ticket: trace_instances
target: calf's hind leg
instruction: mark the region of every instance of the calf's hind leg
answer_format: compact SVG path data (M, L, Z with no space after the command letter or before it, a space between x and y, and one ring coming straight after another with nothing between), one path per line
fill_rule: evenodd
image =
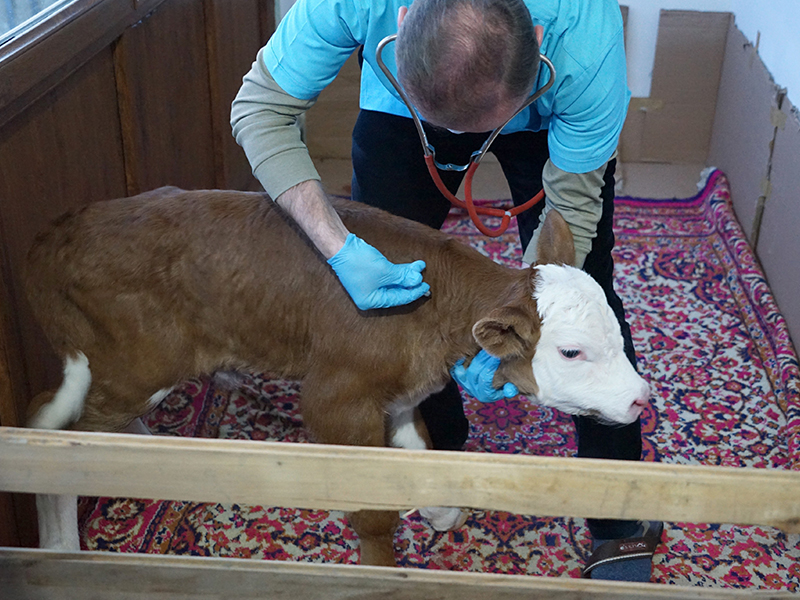
M149 433L138 418L130 422L131 415L112 415L100 413L94 408L108 400L107 396L98 391L97 386L91 386L91 377L87 363L85 369L70 370L69 365L65 370L65 378L59 390L40 393L31 403L28 410L28 423L30 427L54 429L70 429L94 431L127 431L131 433ZM36 494L36 501L39 529L39 547L48 549L72 551L80 551L77 509L77 496L70 494ZM126 424L134 428L126 430Z
M86 397L90 387L92 378L87 359L82 353L75 353L65 358L64 375L62 383L58 390L46 391L37 395L28 406L27 427L41 429L64 429L80 418L84 410ZM36 494L36 501L39 531L39 546L44 548L73 551L80 551L79 534L77 524L77 495Z
M319 443L343 445L370 446L386 446L386 416L382 409L383 404L380 400L363 395L363 388L359 386L336 386L334 379L342 382L342 373L337 373L336 377L326 378L324 384L308 378L304 381L302 395L302 410L304 423ZM384 566L397 566L394 551L394 535L400 520L397 511L363 510L346 514L360 540L361 563L365 565Z

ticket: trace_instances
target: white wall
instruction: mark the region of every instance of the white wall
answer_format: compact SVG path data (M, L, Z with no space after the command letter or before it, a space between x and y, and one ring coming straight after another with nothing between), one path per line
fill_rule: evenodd
M636 97L649 97L655 53L659 13L661 9L669 9L734 12L737 26L755 46L760 31L759 52L762 59L778 85L788 88L788 94L796 106L800 101L800 27L800 0L620 0L620 4L629 6L627 44L629 86Z
M276 17L278 21L289 9L294 3L295 0L277 0L275 4Z
M788 89L788 96L795 106L800 106L800 0L731 0L736 18L736 25L754 45L760 31L759 54L778 85Z

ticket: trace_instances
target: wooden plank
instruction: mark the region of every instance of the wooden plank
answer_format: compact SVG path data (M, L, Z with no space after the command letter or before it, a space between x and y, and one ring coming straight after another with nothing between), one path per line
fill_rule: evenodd
M205 0L205 16L209 71L209 87L211 94L212 126L214 135L214 156L216 180L216 187L222 189L258 189L259 185L252 174L250 166L243 151L233 137L230 124L231 104L241 86L243 77L249 70L258 50L267 42L261 31L260 12L264 3L264 10L274 9L274 2L261 2L257 0Z
M130 195L165 185L174 185L189 189L215 187L214 151L203 2L196 0L168 0L141 23L126 30L117 43L114 54L118 86L119 109L125 154L127 190Z
M137 599L169 600L207 598L245 599L298 598L305 600L417 600L424 597L442 600L590 600L604 598L623 600L711 600L764 598L779 599L792 597L790 592L719 589L636 583L411 569L313 564L237 559L84 552L76 554L36 550L13 550L0 548L0 598L100 600Z
M7 309L18 322L19 343L25 363L25 373L12 373L18 421L24 420L29 396L60 382L61 366L32 317L24 297L20 278L24 259L35 236L51 220L65 211L92 202L125 195L124 176L113 66L110 50L98 54L52 92L43 97L17 118L0 129L0 197L3 201L0 211L0 237L7 262L8 287L11 295ZM31 390L22 382L26 374Z
M444 452L228 440L210 440L0 428L0 491L77 494L348 510L367 509L400 510L418 506L461 506L534 515L771 525L790 531L800 531L800 472L763 469L693 466L587 459Z

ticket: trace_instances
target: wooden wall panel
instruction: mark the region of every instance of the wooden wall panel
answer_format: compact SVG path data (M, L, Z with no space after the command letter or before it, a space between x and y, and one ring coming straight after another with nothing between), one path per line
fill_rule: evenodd
M74 0L40 25L18 36L0 48L0 126L11 120L68 77L100 51L107 47L126 27L163 0L148 0L135 11L131 0Z
M212 116L212 125L214 136L216 187L230 189L261 189L253 174L243 151L233 138L230 125L231 104L241 85L244 74L248 72L259 48L266 43L265 26L271 31L271 23L255 17L260 15L260 4L258 0L206 0L206 19Z
M124 174L111 52L107 50L99 54L56 89L42 98L23 115L0 130L0 195L3 199L2 216L2 238L8 262L10 291L21 338L20 343L32 394L58 382L60 366L54 368L52 353L32 320L20 286L20 273L26 253L35 235L51 220L68 209L91 202L125 195ZM27 398L18 396L16 402L20 419L24 415Z
M0 129L0 197L3 201L0 216L0 235L2 239L3 270L4 344L10 352L8 379L0 393L12 395L0 398L2 425L23 426L28 399L41 390L59 384L61 366L31 315L21 289L20 274L24 258L35 235L49 221L66 210L90 202L124 195L125 185L111 50L105 49L57 88L41 98L20 116ZM35 507L32 496L16 494L1 497L0 526L5 532L3 536L26 546L35 545L37 539Z
M12 269L4 247L0 244L0 303L0 426L13 426L21 422L17 399L27 397L28 393L27 379L22 376L24 370L23 366L20 342L18 338L16 321L13 308L14 302L11 292L11 273ZM2 234L2 214L0 214L0 234Z
M12 494L0 492L0 524L7 524L4 526L0 526L0 546L16 546L20 545L20 540L16 525L17 522Z
M76 10L59 21L49 22L0 49L0 426L22 426L30 397L59 383L62 369L32 317L20 287L20 269L34 236L50 220L70 208L168 184L189 188L253 186L249 166L229 132L229 105L256 53L274 29L273 0L89 0L72 5ZM31 495L0 494L0 544L35 545L37 536L35 509Z
M320 95L317 101L307 113L305 122L306 142L313 160L335 159L351 160L352 131L359 113L360 78L361 74L356 52L349 57L334 80Z
M128 194L132 195L164 185L173 185L191 189L216 187L209 79L203 3L193 0L172 0L161 5L148 19L125 31L116 45L115 54L120 115L123 134Z

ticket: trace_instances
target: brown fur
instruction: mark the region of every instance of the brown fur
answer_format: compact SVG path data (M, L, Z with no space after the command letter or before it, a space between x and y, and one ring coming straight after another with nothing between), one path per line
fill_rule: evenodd
M481 344L503 360L500 372L525 391L536 391L530 366L538 337L539 322L533 297L533 271L505 268L440 232L360 204L333 200L347 228L379 249L394 263L426 260L425 278L433 294L408 306L379 311L358 311L320 254L266 195L253 193L162 188L139 196L94 204L62 218L37 239L29 254L26 288L35 313L56 351L63 357L84 352L93 376L83 415L73 428L117 432L147 411L150 396L189 377L222 369L256 370L303 381L301 407L305 424L320 443L380 446L387 444L386 408L400 397L410 406L447 383L450 368L459 358L474 356ZM398 515L372 510L351 515L351 522L361 537L364 563L395 564L391 542ZM50 391L33 402L36 408L53 397Z

